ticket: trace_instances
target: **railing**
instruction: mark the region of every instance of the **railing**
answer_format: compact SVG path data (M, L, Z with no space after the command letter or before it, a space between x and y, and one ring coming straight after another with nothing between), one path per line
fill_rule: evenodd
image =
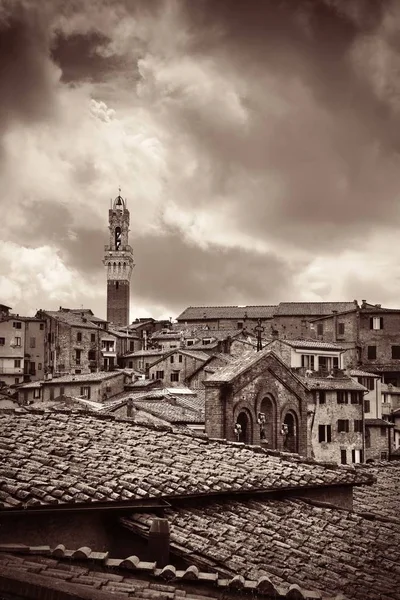
M325 377L332 376L335 378L342 378L346 376L344 370L336 368L330 369L320 369L316 370L310 369L306 367L296 367L291 370L297 374L304 377Z
M129 245L119 246L118 252L122 251L131 253L132 251L133 253L133 248ZM111 246L107 245L104 246L104 251L107 252L115 252L115 251Z

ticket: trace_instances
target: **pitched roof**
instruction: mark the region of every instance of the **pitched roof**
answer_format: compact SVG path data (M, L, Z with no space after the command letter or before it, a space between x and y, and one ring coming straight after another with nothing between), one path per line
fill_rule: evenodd
M43 383L46 384L74 383L97 382L105 380L112 379L124 373L121 369L120 371L112 371L110 372L104 371L82 374L70 374L59 377L54 377L53 379L44 381Z
M309 390L336 390L359 391L367 391L367 388L355 381L349 377L341 377L343 378L335 377L331 378L327 377L322 378L318 377L304 377L298 376Z
M277 307L274 305L251 305L249 306L211 306L189 307L184 310L177 318L177 321L203 320L218 319L243 319L247 318L252 319L270 319L272 318Z
M278 339L280 341L294 348L315 349L341 351L345 349L339 344L332 342L326 342L318 340L308 339L299 339L295 340L285 339Z
M382 383L381 386L381 392L387 394L385 393L396 394L400 394L400 388L396 386L389 384Z
M181 600L186 597L191 600L205 600L209 598L232 598L237 600L239 590L242 597L282 600L292 598L293 586L274 586L263 578L258 581L245 580L241 575L229 578L220 577L217 573L199 570L193 563L181 570L170 564L162 569L157 567L155 562L141 561L136 555L125 558L109 558L108 552L99 552L87 547L70 550L60 543L55 549L48 546L27 546L20 544L0 545L0 565L3 576L0 580L0 592L4 592L11 597L10 592L16 592L19 598L22 588L28 597L74 598L78 600L102 600L128 598L170 600ZM296 593L301 593L301 598L320 599L301 587ZM329 600L324 594L324 600Z
M334 312L332 311L343 312L352 310L356 307L354 302L281 302L276 309L274 316L303 316L307 317L318 316L325 316Z
M150 413L170 423L196 423L200 424L205 422L205 418L204 411L202 412L190 408L175 397L167 397L161 400L153 400L149 398L141 399L134 401L134 405L139 409Z
M88 315L86 317L82 317L81 315L74 312L58 311L49 311L39 311L42 313L57 320L72 326L83 328L94 329L102 329L97 324L93 322L92 317Z
M364 468L375 477L376 481L372 486L366 486L358 487L353 489L354 503L354 510L360 513L372 513L379 516L397 521L400 525L400 461L394 461L389 463L381 463L375 466L371 465Z
M368 426L374 426L385 427L389 428L394 427L394 424L379 418L366 418L365 421L365 425Z
M390 600L397 598L400 585L400 522L395 523L368 518L348 510L332 508L297 499L273 500L256 500L228 499L200 507L178 507L166 509L165 516L169 520L171 532L171 550L199 565L207 565L208 569L214 569L231 577L240 571L244 577L255 580L262 576L268 577L274 585L297 584L323 594L341 594L349 600ZM151 515L137 513L122 520L126 527L147 537Z
M131 420L87 414L52 412L42 414L34 411L18 414L0 414L0 500L6 508L39 505L154 498L245 492L260 490L271 491L279 489L365 483L370 483L373 479L350 467L328 468L314 461L306 460L296 455L287 455L240 444L209 440L206 436L192 435L167 428L154 428L138 425Z
M369 377L380 378L380 376L375 373L371 373L358 369L352 369L350 372L350 376L353 377Z

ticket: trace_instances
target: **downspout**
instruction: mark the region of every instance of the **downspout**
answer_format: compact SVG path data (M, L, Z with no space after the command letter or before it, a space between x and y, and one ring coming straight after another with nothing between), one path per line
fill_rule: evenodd
M365 439L365 415L364 400L364 396L363 398L362 407L362 452L363 458L362 462L365 463L366 461L365 452L366 448ZM365 396L369 393L366 391L362 393L364 394L362 395Z

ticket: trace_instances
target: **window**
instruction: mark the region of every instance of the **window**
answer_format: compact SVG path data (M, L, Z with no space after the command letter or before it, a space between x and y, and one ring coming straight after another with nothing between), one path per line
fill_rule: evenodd
M182 363L183 358L181 354L179 354L179 363Z
M88 353L88 360L91 361L95 361L96 359L96 351L94 350L89 350Z
M345 420L339 419L337 422L337 428L339 433L343 432L348 433L349 431L349 420Z
M392 346L392 359L400 359L400 346L396 345L394 346Z
M362 399L361 393L356 391L351 391L350 394L350 398L351 404L360 404Z
M41 395L41 389L39 388L34 388L33 393L33 398L36 399L40 399Z
M362 433L363 431L363 424L362 420L354 420L354 432L357 433Z
M96 336L93 332L91 335L91 341L92 343L96 341Z
M192 340L188 340L186 343L187 346L190 346L194 345L194 341Z
M0 346L4 346L5 344L5 339L4 337L0 337Z
M76 349L75 351L76 355L75 357L75 361L77 365L80 365L81 361L81 352L83 352L79 349Z
M383 461L387 461L388 459L388 453L386 452L381 452L381 460Z
M365 400L364 398L364 411L365 413L369 413L371 412L370 409L370 400Z
M81 369L75 369L75 374L81 374Z
M325 404L326 402L326 392L324 391L320 391L319 394L319 403L321 404Z
M370 329L377 330L383 329L383 317L370 317Z
M179 371L171 373L170 378L171 382L179 382Z
M211 343L211 339L203 339L203 345L207 345Z
M21 366L21 360L19 359L15 359L14 362L14 367L16 368L20 368Z
M35 337L31 337L30 340L30 348L35 348L36 346L36 339Z
M90 399L91 393L91 388L88 386L83 386L85 387L81 387L81 391L80 395L85 397L86 399Z
M387 428L383 426L383 427L380 428L381 437L386 437L387 432Z
M340 404L347 404L347 394L345 391L339 390L341 391L337 391L337 403Z
M19 377L16 377L15 380L15 384L19 384Z
M237 322L237 327L238 329L242 329L243 327L243 322Z
M354 449L352 451L352 462L355 463L361 463L363 459L363 455L362 450L358 450Z
M36 376L36 367L35 362L31 361L29 364L29 374L34 376L35 374Z
M372 360L376 359L377 355L376 350L376 346L368 346L367 349L367 355L368 359Z
M130 350L130 351L134 351L134 341L130 341L130 346L129 344Z
M21 329L21 322L13 322L13 327L17 329Z
M341 456L341 464L347 464L347 453L346 449L342 449L340 450Z
M170 363L173 364L174 362L174 355L171 355L170 358Z
M42 363L38 363L38 370L42 370ZM61 364L60 367L61 369Z
M375 389L375 383L374 378L370 377L365 377L367 378L363 378L362 384L369 390L372 391Z
M64 396L65 392L65 388L64 386L60 386L60 396Z
M343 335L345 334L345 324L341 322L339 323L338 324L338 335L342 336Z
M331 442L331 425L319 425L318 433L319 435L319 442Z
M128 368L132 369L133 367L133 361L129 361L128 366Z
M314 355L301 355L301 366L305 368L310 370L314 370Z
M40 323L39 328L41 329L39 330L44 330L44 323Z
M77 342L81 342L82 340L82 334L81 332L77 332Z
M324 324L321 323L317 324L317 334L318 336L322 336L323 334L323 325Z
M14 345L17 347L21 347L21 337L15 337L14 340Z
M371 446L371 437L369 429L367 428L365 432L365 442L366 448L370 448Z
M156 371L156 379L163 379L164 377L164 371L162 370L158 370L160 371Z

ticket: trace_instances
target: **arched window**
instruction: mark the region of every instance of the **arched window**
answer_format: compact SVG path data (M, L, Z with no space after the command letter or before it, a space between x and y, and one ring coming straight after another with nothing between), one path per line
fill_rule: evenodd
M121 246L121 229L120 227L116 227L115 230L115 246L116 250L119 250Z
M247 444L251 444L253 436L252 429L252 420L250 415L247 410L242 410L238 415L236 422L239 427L237 434L237 441L242 442Z

